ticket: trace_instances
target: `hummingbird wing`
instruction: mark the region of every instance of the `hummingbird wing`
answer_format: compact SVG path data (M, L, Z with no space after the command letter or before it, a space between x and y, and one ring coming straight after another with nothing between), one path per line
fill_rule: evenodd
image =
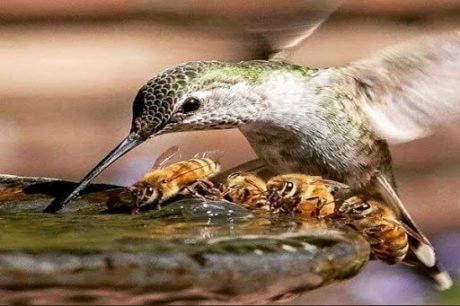
M453 284L452 280L447 270L443 266L442 264L437 261L431 266L426 265L426 263L420 260L420 256L411 248L403 261L405 264L416 268L420 274L425 276L433 282L438 290L443 291L449 289ZM425 240L427 238L419 235L421 234L415 231L407 225L403 223L399 223L404 229L409 236L410 247L412 245L411 238L421 241L422 243L426 243L431 245L429 241Z
M287 59L291 51L313 33L339 6L342 0L325 0L321 1L307 1L308 5L305 5L306 9L286 14L280 14L275 18L250 18L243 21L245 29L251 34L255 34L259 41L259 49L257 53L257 59L276 60L282 61Z
M460 119L460 31L434 36L430 36L385 50L380 54L373 57L355 62L345 67L345 72L353 81L355 85L355 92L360 97L364 110L367 114L370 122L377 134L391 143L406 142L429 135L434 128Z

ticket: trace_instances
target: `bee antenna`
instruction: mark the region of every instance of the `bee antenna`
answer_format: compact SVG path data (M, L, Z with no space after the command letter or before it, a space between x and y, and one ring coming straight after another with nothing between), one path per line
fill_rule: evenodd
M224 192L223 192L222 196L226 196L229 192L230 193L231 190L236 189L242 187L242 185L240 184L236 185L226 188L228 189Z

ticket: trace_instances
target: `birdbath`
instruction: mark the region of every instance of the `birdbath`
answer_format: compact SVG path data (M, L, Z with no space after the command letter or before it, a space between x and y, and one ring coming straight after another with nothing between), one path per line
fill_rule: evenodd
M369 245L364 239L351 230L333 223L319 222L307 222L290 218L277 218L258 214L226 201L206 201L190 198L181 199L158 211L143 213L137 215L107 213L107 201L123 189L118 186L96 184L90 186L83 195L54 216L40 212L49 204L52 197L66 193L75 183L45 178L32 178L0 175L0 303L33 304L116 304L207 303L268 303L278 301L286 301L315 288L355 276L369 259Z

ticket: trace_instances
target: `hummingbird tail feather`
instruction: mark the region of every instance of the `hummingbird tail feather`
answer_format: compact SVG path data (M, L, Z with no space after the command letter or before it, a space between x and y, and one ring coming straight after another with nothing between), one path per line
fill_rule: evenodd
M434 283L437 290L443 291L449 289L453 283L451 278L449 274L441 264L437 262L433 266L429 267L419 260L415 265L415 267L421 274L427 278L433 283ZM415 264L409 259L406 260L403 260L410 265ZM418 260L414 258L415 262Z
M434 267L436 264L436 257L434 249L432 246L418 240L417 239L409 238L410 242L411 248L416 256L422 263L428 267Z
M449 289L452 285L453 283L451 278L448 272L441 267L441 269L436 269L434 268L439 268L438 265L433 266L435 267L430 268L428 272L429 272L432 279L436 282L438 290L443 291Z
M404 261L409 265L413 265L426 276L434 282L439 290L446 290L452 286L452 281L449 274L442 265L438 263L434 248L427 238L417 226L403 205L395 190L385 177L379 173L376 176L376 186L379 193L384 199L387 204L391 205L392 209L399 214L409 238L410 252Z
M434 249L428 239L418 227L402 203L395 190L385 177L381 173L377 173L375 179L377 190L387 204L400 216L401 220L404 225L409 237L411 249L420 261L425 265L429 267L435 266L436 262L436 257Z

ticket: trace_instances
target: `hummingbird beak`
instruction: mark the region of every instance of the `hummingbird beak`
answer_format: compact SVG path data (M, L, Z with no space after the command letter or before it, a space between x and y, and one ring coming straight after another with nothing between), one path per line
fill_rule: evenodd
M116 147L102 160L88 173L68 196L64 198L58 197L54 199L48 207L43 211L49 213L54 213L61 209L65 205L74 198L78 196L81 191L96 177L104 170L122 156L146 140L135 133L131 133Z

